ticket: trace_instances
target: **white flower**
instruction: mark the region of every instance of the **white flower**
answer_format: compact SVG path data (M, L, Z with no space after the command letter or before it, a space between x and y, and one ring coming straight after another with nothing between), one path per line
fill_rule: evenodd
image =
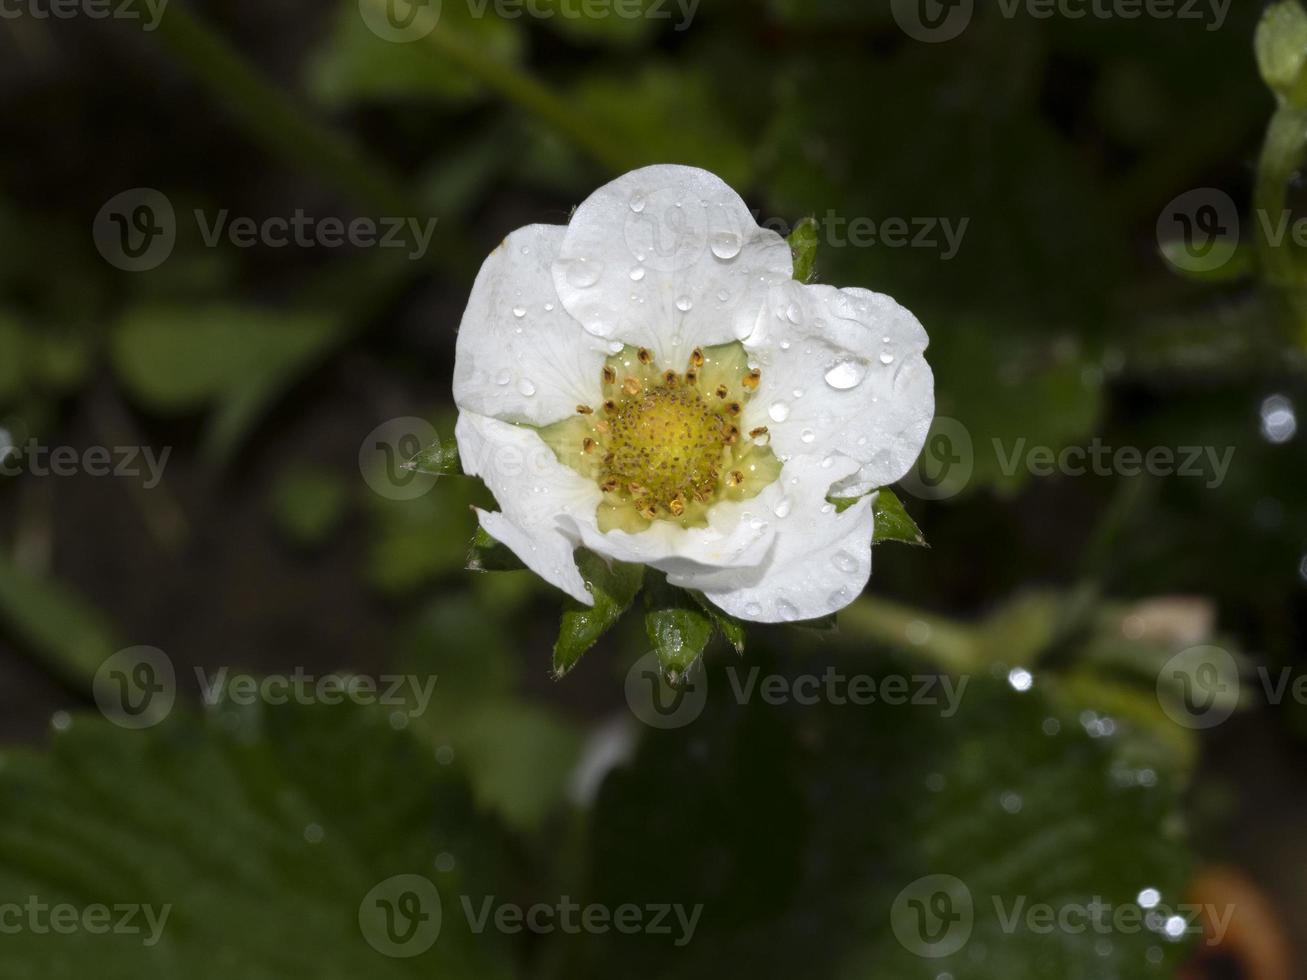
M465 471L483 478L502 510L479 513L482 527L542 577L587 605L593 602L572 555L581 546L611 560L646 564L664 572L672 585L697 590L735 618L766 622L814 619L844 607L860 593L870 576L873 513L866 500L838 514L827 495L855 496L895 482L909 470L923 445L934 411L933 376L922 355L929 339L916 318L884 294L795 282L790 248L778 234L758 226L739 196L711 172L662 164L629 173L595 192L564 226L532 225L512 233L485 261L471 294L457 341L454 396L460 412L456 434Z

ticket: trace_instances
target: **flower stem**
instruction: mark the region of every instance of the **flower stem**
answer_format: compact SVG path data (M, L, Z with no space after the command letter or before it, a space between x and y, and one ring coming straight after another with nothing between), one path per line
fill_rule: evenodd
M889 644L904 650L923 655L951 673L960 674L973 673L982 667L980 646L974 630L955 621L883 599L863 596L841 611L839 620L842 631Z

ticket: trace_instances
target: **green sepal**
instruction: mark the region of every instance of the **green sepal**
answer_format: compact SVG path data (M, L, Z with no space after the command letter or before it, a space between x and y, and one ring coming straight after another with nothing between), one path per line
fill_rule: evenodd
M478 526L469 545L466 567L469 571L482 572L519 571L527 567L512 550L495 539L482 527Z
M615 624L630 606L643 583L644 565L608 561L582 548L575 553L577 565L587 586L595 601L593 606L587 606L570 597L566 600L553 653L553 675L559 680L572 670L583 654L609 629Z
M787 240L792 252L794 263L794 277L798 282L806 284L812 282L815 276L816 255L818 246L819 225L814 217L809 216L804 218L795 226Z
M871 492L875 524L872 543L896 542L918 547L929 546L919 527L907 512L897 495L886 488ZM828 497L828 501L835 505L837 512L842 513L863 499L865 496L848 498Z
M455 476L464 475L457 443L452 439L438 442L422 450L402 465L405 470L435 476Z
M700 592L691 590L686 590L690 595L708 615L717 629L739 656L745 652L746 638L746 631L744 623L717 607Z
M663 674L669 684L677 685L695 661L701 657L713 633L714 621L710 614L684 590L670 586L660 575L649 582L644 595L646 633L658 657Z

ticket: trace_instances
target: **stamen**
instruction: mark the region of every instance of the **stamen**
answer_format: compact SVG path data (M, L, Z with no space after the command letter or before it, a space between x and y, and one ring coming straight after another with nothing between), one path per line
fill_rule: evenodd
M593 414L594 409L587 405L578 405L576 409L577 413L583 415L589 415Z
M605 385L611 385L616 383L617 377L616 371L612 366L604 365L602 372L602 380Z
M732 416L737 416L741 413L742 408L739 402L732 402L727 405L727 412Z
M752 429L749 434L751 438L757 438L768 433L768 428L765 426L759 426L759 427Z
M692 352L690 358L690 364L695 368L702 368L705 362L705 358L701 348L695 348Z
M757 389L760 383L761 373L760 369L754 368L742 378L742 383L746 389L752 391Z
M652 362L652 354L647 348L639 348L637 355L638 359L641 364L648 365Z
M744 473L736 469L729 474L726 481L729 486L734 488L740 486L744 481Z
M640 383L636 378L627 376L623 384L624 390L629 394L634 396L640 393L641 389Z
M715 394L720 399L725 399L729 393L727 386L722 384L717 387Z
M582 450L585 453L592 453L596 447L596 443L594 439L587 437L583 439Z

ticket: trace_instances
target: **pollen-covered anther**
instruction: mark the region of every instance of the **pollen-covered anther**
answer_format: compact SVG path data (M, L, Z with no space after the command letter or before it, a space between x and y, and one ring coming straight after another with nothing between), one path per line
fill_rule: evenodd
M750 391L754 391L759 387L761 376L761 372L759 368L754 368L747 373L742 379L742 383L745 388Z
M623 388L628 394L633 396L639 394L642 389L640 382L636 378L628 376L623 383Z
M705 362L705 357L701 348L695 348L690 355L690 365L694 368L702 368Z
M729 391L726 385L722 384L717 387L715 393L717 398L725 400L728 397Z
M734 470L727 476L726 481L727 485L733 488L742 485L745 478L743 472L738 470Z
M749 432L749 437L756 439L768 434L769 429L765 426L760 426L753 429Z
M610 430L611 427L608 421L604 419L599 419L594 424L595 430L602 434L607 434Z
M674 516L678 517L682 516L685 510L685 503L682 497L678 495L668 502L667 506L670 513Z
M679 376L675 371L669 370L664 375L664 383L669 387L675 387L679 382Z
M601 483L600 488L603 493L612 493L616 491L619 485L617 480L611 478Z
M728 413L732 416L739 416L742 410L742 407L739 402L730 402L726 407Z
M644 365L648 365L652 363L653 358L651 352L646 348L638 348L637 357L640 363Z
M617 371L611 366L605 365L602 371L602 380L605 385L612 385L616 383L617 379Z
M593 438L587 437L583 439L582 447L582 451L587 454L593 452L596 446L596 442Z
M685 377L687 384L693 385L697 384L698 378L698 373L693 370L687 370Z
M737 426L731 425L726 431L724 438L725 444L732 445L738 442L740 433Z
M577 413L583 415L589 415L593 414L594 410L593 408L587 405L578 405L576 409Z

